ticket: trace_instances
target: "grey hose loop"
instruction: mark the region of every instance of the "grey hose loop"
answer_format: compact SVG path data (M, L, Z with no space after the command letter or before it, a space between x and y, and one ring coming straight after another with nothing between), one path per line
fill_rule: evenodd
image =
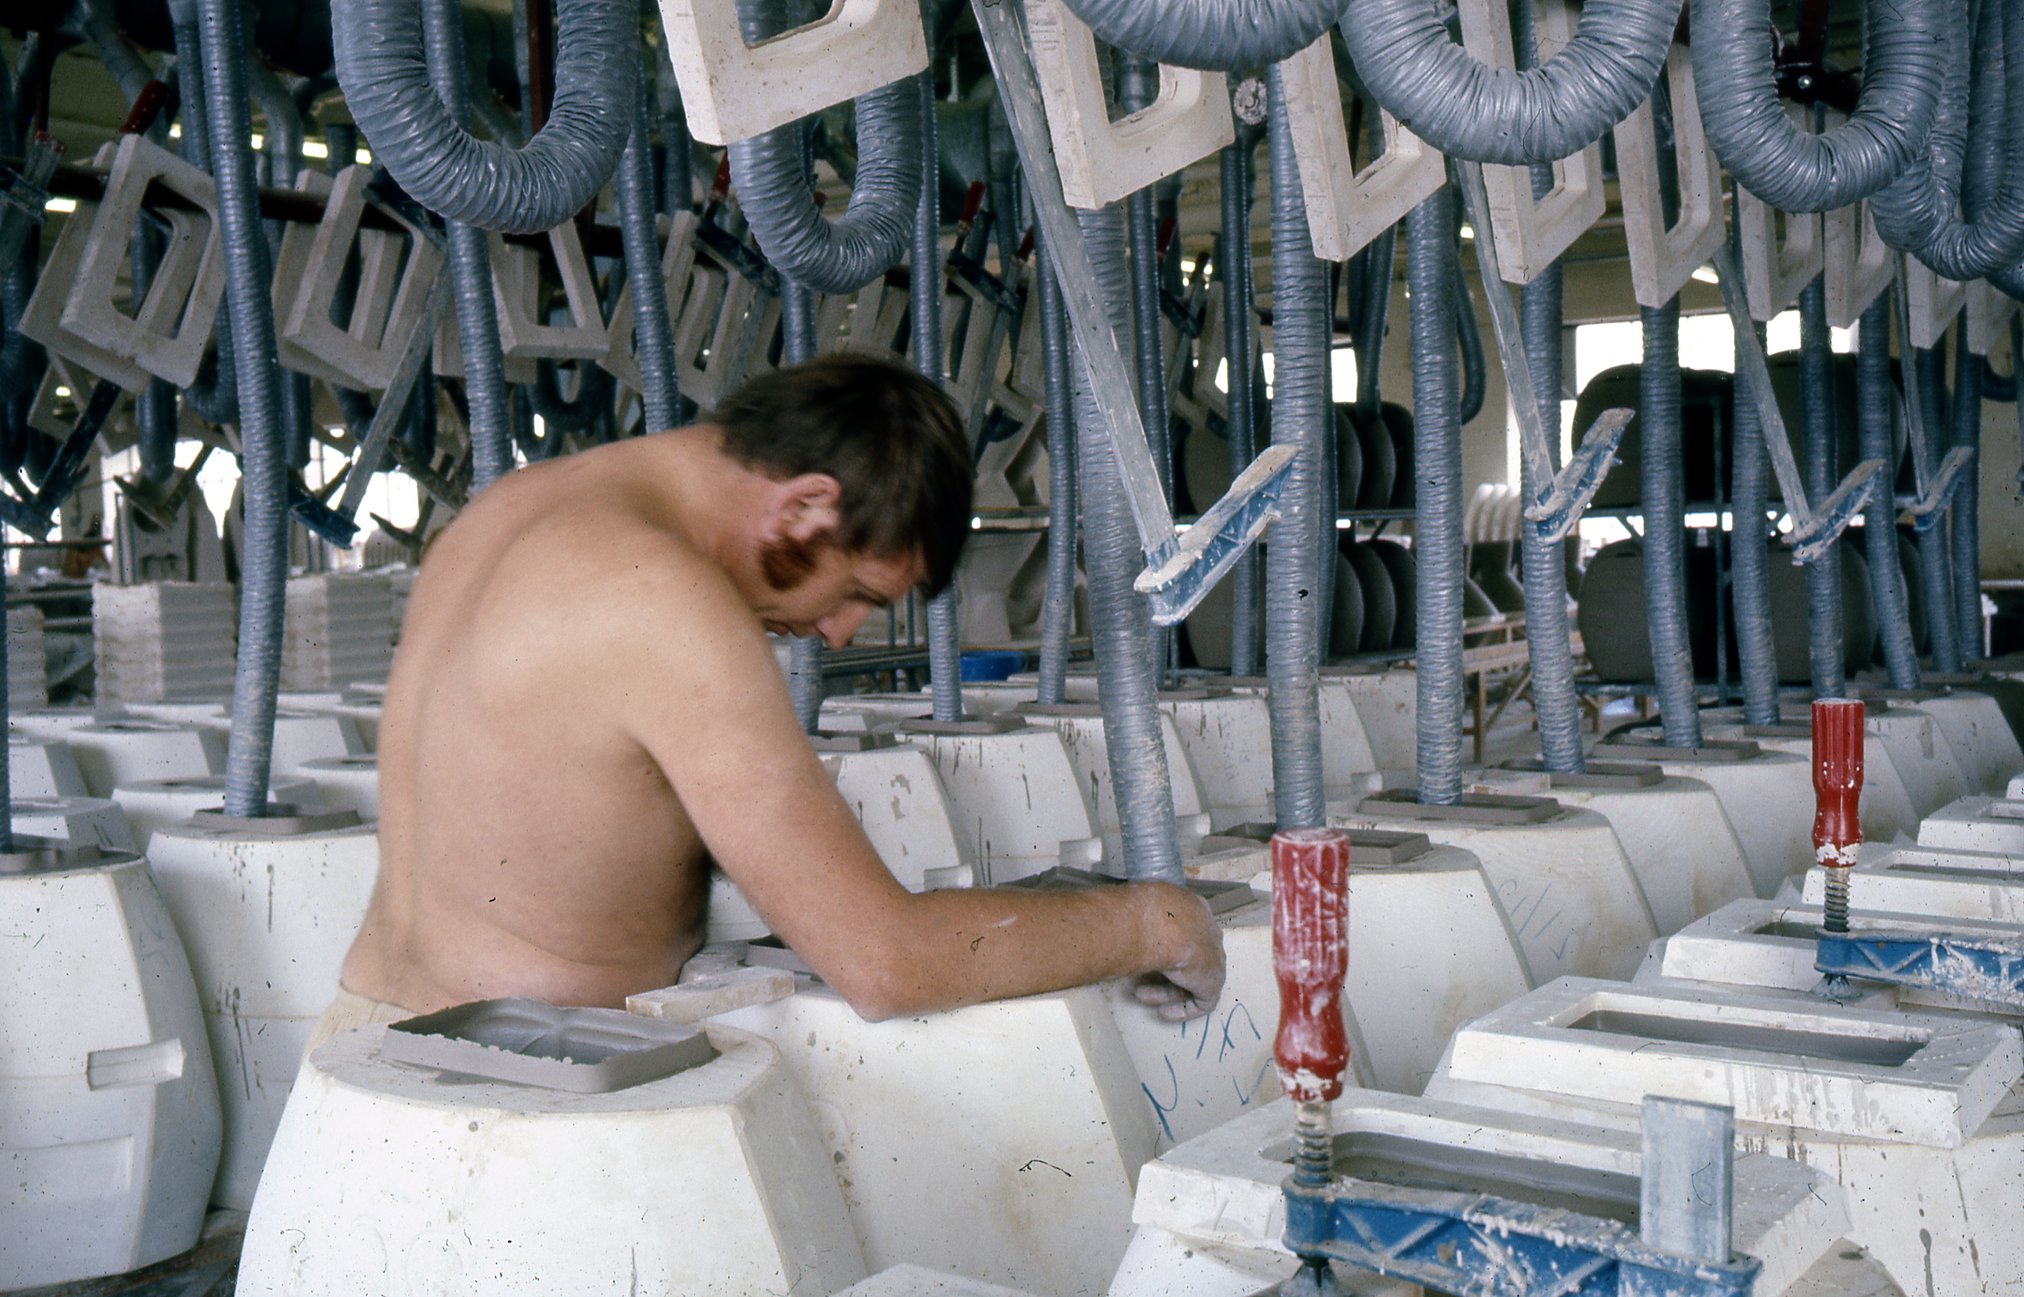
M1074 615L1077 544L1076 434L1069 323L1048 245L1037 235L1033 307L1039 320L1026 326L1040 328L1044 374L1050 485L1047 570L1043 595L1037 702L1054 705L1065 701L1067 667Z
M473 498L513 467L512 439L488 242L482 227L457 219L447 219L446 238L469 418L473 470L470 492ZM455 124L467 115L468 91L458 0L422 0L431 89Z
M1953 603L1960 654L1965 659L1982 657L1982 623L1978 527L1983 358L1970 351L1964 343L1956 350L1956 377L1952 413L1952 447L1965 447L1976 454L1969 471L1962 473L1948 508Z
M1896 179L1872 198L1878 233L1893 247L1909 251L1940 274L1965 281L2016 264L2024 254L2024 6L1984 0L1974 40L1968 41L1965 6L1957 1L1933 6L1953 14L1950 67L1971 60L1972 70L1944 89L1927 144ZM1997 166L1988 165L1991 148L2008 137ZM1971 139L1976 141L1977 165L1968 168L1965 156ZM1964 170L1974 173L1973 192L1964 193ZM2019 50L2018 58L2005 59L2008 47ZM1956 215L1957 201L1965 219Z
M799 125L785 126L729 146L732 178L750 227L768 261L781 273L821 293L854 292L898 262L907 249L920 187L921 114L917 79L911 76L864 95L856 101L859 167L844 215L832 222L816 207L807 177Z
M1921 674L1912 635L1890 490L1873 491L1864 511L1864 543L1885 664L1892 688L1915 689L1920 686ZM1857 366L1860 460L1877 459L1894 469L1897 463L1893 425L1894 392L1890 357L1891 299L1888 292L1879 294L1863 312L1859 326ZM1886 471L1885 478L1895 480L1895 471Z
M1773 70L1769 0L1691 0L1693 70L1705 133L1718 158L1739 184L1771 206L1786 212L1825 212L1873 194L1898 177L1925 143L1934 119L1946 54L1945 17L1942 4L1870 0L1863 62L1864 80L1861 102L1845 123L1821 135L1801 131L1788 117L1777 92Z
M475 138L464 126L469 109L440 96L443 72L435 54L440 35L424 40L424 6L411 0L337 0L332 11L335 59L348 106L378 160L416 201L448 218L483 229L522 233L545 232L591 203L617 165L632 124L628 107L641 45L638 0L563 0L557 12L556 91L547 124L521 149Z
M1241 141L1222 150L1220 158L1221 202L1221 287L1224 318L1228 462L1233 480L1251 463L1255 442L1251 353L1253 295L1250 232L1252 142ZM1233 600L1231 616L1231 675L1245 677L1257 675L1258 639L1257 621L1259 562L1255 547L1240 558L1229 576ZM1197 374L1196 382L1211 382L1214 376Z
M1326 823L1319 710L1320 604L1316 582L1320 567L1320 487L1324 438L1336 432L1327 386L1331 313L1325 265L1314 256L1279 66L1268 70L1268 145L1271 185L1272 274L1275 362L1271 428L1274 445L1292 445L1297 451L1282 488L1279 519L1273 526L1266 556L1266 662L1276 824L1282 830L1320 826Z
M1644 345L1638 416L1642 477L1642 505L1645 523L1642 552L1650 643L1665 742L1672 747L1699 748L1702 737L1687 624L1678 331L1679 308L1676 297L1660 308L1641 308Z
M917 109L921 122L922 147L918 161L920 180L914 215L911 257L911 347L916 370L940 389L944 384L943 289L939 180L938 132L933 68L918 76ZM961 684L960 617L954 580L927 604L928 635L933 716L936 721L960 721L964 715Z
M1808 499L1824 501L1838 484L1835 376L1825 308L1824 276L1816 275L1799 293L1801 333L1800 366L1802 405L1802 463ZM1843 620L1840 555L1837 551L1805 567L1808 643L1812 687L1816 698L1838 698L1845 693Z
M1647 99L1664 63L1680 9L1679 0L1590 0L1575 39L1542 66L1521 71L1486 66L1453 40L1438 6L1430 0L1359 0L1339 25L1352 61L1372 97L1418 137L1454 158L1501 164L1527 164L1561 159L1597 140Z
M1089 613L1108 755L1119 814L1127 874L1131 879L1182 882L1184 878L1156 692L1156 672L1146 653L1151 617L1149 604L1132 585L1142 564L1138 537L1123 486L1120 467L1094 397L1087 362L1077 357L1076 421ZM1076 213L1114 333L1126 337L1128 296L1123 227L1116 207Z
M195 0L183 0L172 8L180 109L182 121L181 153L185 161L208 173L212 168L208 74L200 46L199 20ZM186 406L201 419L217 425L236 424L239 418L231 296L221 302L215 322L213 346L194 384L183 392Z
M1162 335L1161 291L1154 190L1149 187L1126 196L1124 203L1128 233L1133 355L1139 408L1164 498L1171 504L1174 489L1171 423L1168 406ZM1128 114L1143 109L1153 101L1159 85L1156 65L1127 55L1117 61L1117 97L1120 109ZM1173 637L1171 629L1154 625L1148 648L1164 682L1171 660Z
M1934 670L1943 674L1961 670L1962 656L1957 628L1946 520L1942 520L1918 539L1922 592L1926 603L1930 653ZM1936 472L1941 458L1939 430L1945 426L1944 361L1934 349L1914 349L1914 361L1925 406L1928 435L1926 474Z
M247 360L238 366L243 507L239 637L226 775L224 813L245 818L266 813L283 634L288 548L287 468L279 423L279 370L270 298L271 266L261 227L251 153L247 146L250 130L244 71L246 57L238 0L202 0L201 27L220 225L236 353Z
M678 425L680 407L667 285L661 273L660 241L657 237L647 107L648 90L643 68L636 79L631 132L618 169L616 188L626 275L632 298L636 360L640 376L645 431L658 432Z
M109 0L83 0L77 7L82 16L82 31L102 64L112 76L123 97L131 104L154 75L143 58L119 36L115 25L105 12Z
M1104 43L1153 62L1207 70L1258 69L1285 60L1315 42L1335 23L1343 19L1350 0L1065 0L1069 8Z
M1456 804L1462 796L1462 716L1465 692L1462 652L1464 560L1462 541L1462 467L1450 281L1456 233L1449 188L1444 186L1412 210L1405 219L1414 412L1413 465L1417 518L1415 534L1417 653L1417 784L1422 804Z

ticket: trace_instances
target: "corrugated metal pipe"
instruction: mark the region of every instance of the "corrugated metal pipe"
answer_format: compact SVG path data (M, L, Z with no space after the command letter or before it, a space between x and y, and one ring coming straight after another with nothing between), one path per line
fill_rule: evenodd
M181 157L193 166L208 173L212 170L208 77L201 49L198 0L177 0L171 7L181 123ZM196 381L183 394L189 410L205 421L219 425L236 424L239 420L234 340L230 319L232 298L227 293L215 319L213 344Z
M1680 0L1589 0L1574 40L1540 67L1517 71L1487 66L1453 40L1440 6L1427 0L1360 0L1339 25L1354 66L1373 98L1417 135L1451 157L1480 162L1520 165L1555 161L1587 146L1620 122L1652 93L1681 10Z
M1037 702L1054 705L1065 701L1067 667L1073 626L1077 564L1077 496L1075 399L1070 352L1070 328L1051 253L1044 237L1036 237L1033 307L1025 326L1041 329L1049 462L1048 549L1038 670Z
M207 74L207 102L233 340L240 363L237 372L243 501L239 631L223 808L228 815L248 817L266 813L283 636L288 549L287 465L280 424L278 354L270 299L272 268L260 222L257 186L249 144L250 128L245 77L246 55L239 0L202 0L201 39Z
M920 119L921 146L917 163L919 182L912 225L910 330L912 358L917 371L940 389L945 380L943 256L940 241L940 201L938 129L933 69L919 75L916 106ZM926 604L933 718L938 721L963 720L960 620L956 582L952 582Z
M1459 254L1455 261L1456 269L1453 286L1461 373L1461 393L1459 399L1458 420L1466 425L1481 413L1486 399L1487 385L1485 355L1478 322L1471 297L1459 268Z
M1520 554L1533 698L1546 770L1557 773L1579 773L1585 769L1579 700L1575 687L1569 630L1566 571L1560 543L1546 539L1530 525L1520 521ZM1548 430L1548 450L1553 469L1560 468L1559 433L1562 421L1560 397L1563 359L1562 267L1557 260L1520 291L1520 318L1527 363L1543 426ZM1525 456L1521 456L1521 494L1527 502L1536 498L1543 485L1534 479ZM1535 196L1541 195L1540 172L1545 173L1545 190L1552 188L1551 167L1533 167Z
M656 432L675 427L681 420L667 285L661 273L661 249L656 227L656 197L653 180L648 103L649 91L643 65L637 75L630 134L617 172L616 194L626 274L633 305L635 355L639 371L645 431Z
M1824 501L1838 484L1835 376L1825 306L1824 277L1817 275L1800 291L1800 369L1802 404L1802 460L1806 492L1810 500ZM1809 657L1815 698L1836 698L1845 694L1843 626L1839 548L1805 567Z
M116 26L107 13L107 0L79 0L74 12L80 21L81 31L104 67L111 75L130 106L154 75L145 60L118 33Z
M1224 318L1228 464L1233 481L1249 465L1255 452L1253 361L1253 278L1250 212L1253 196L1253 159L1259 132L1247 128L1220 154L1222 271L1221 282ZM1240 678L1257 675L1260 630L1257 623L1260 562L1255 546L1240 557L1227 578L1231 584L1231 674ZM1196 382L1211 381L1213 376L1198 375Z
M246 67L250 92L264 119L263 151L270 164L270 184L277 188L292 189L302 162L303 121L294 99L275 73L255 61ZM292 469L306 466L310 458L312 405L309 376L285 368L280 375L280 411L287 462ZM280 222L269 222L270 251L279 254Z
M1927 608L1930 654L1934 670L1943 674L1961 670L1962 656L1957 630L1946 519L1942 519L1918 538L1922 592ZM1937 472L1944 448L1940 430L1947 426L1944 386L1944 359L1937 350L1915 348L1913 354L1926 417L1927 447L1925 474Z
M1895 0L1868 0L1861 101L1846 122L1821 134L1809 134L1790 119L1777 91L1769 0L1693 0L1691 10L1693 70L1707 139L1736 182L1779 211L1824 212L1872 195L1898 177L1925 145L1934 120L1946 59L1945 6L1928 2L1902 4Z
M1873 491L1864 509L1864 543L1887 673L1893 688L1919 689L1922 676L1912 634L1890 486L1897 461L1894 431L1895 393L1890 354L1891 298L1887 292L1879 294L1863 312L1859 325L1857 365L1860 459L1876 459L1893 468L1885 473L1885 489Z
M591 204L619 162L632 124L631 103L641 45L638 0L559 0L556 17L555 93L546 124L521 148L475 138L465 127L468 106L439 95L443 70L424 35L424 8L412 0L339 0L333 6L333 39L338 75L348 107L379 161L415 200L450 219L483 229L519 233L545 232Z
M1689 749L1701 746L1702 736L1688 630L1682 461L1681 395L1678 342L1679 305L1676 298L1657 308L1640 308L1644 340L1638 419L1644 525L1642 552L1650 643L1665 743Z
M1778 673L1769 600L1769 552L1768 533L1769 464L1764 434L1754 401L1738 382L1732 395L1733 490L1735 525L1731 536L1732 600L1735 612L1745 720L1752 725L1773 725L1779 720ZM1764 326L1752 324L1762 345Z
M1350 0L1065 0L1069 9L1089 27L1100 41L1139 57L1161 63L1208 70L1254 69L1280 62L1312 44L1345 15Z
M1456 804L1462 795L1462 716L1465 692L1462 653L1464 559L1462 549L1462 470L1451 288L1456 232L1449 187L1443 187L1408 213L1405 224L1413 377L1416 597L1417 647L1417 783L1422 804Z
M1948 507L1953 606L1960 653L1964 659L1982 656L1979 530L1980 459L1983 358L1966 348L1964 333L1956 354L1956 376L1952 412L1952 446L1968 448L1976 456L1969 469L1960 476Z
M1896 179L1872 197L1871 208L1879 235L1891 246L1912 253L1941 275L1966 281L2016 264L2024 254L2024 6L1983 0L1972 41L1968 40L1966 5L1959 0L1941 0L1934 7L1950 15L1948 67L1971 64L1966 77L1955 76L1943 90L1928 141ZM1977 162L1970 167L1965 159L1971 140L1976 142ZM1964 170L1976 181L1964 191Z
M1326 824L1319 708L1320 625L1319 571L1324 559L1333 563L1334 553L1321 553L1320 511L1324 440L1336 432L1327 386L1332 312L1325 264L1314 256L1280 67L1268 70L1269 117L1267 131L1271 186L1274 387L1271 422L1273 443L1298 449L1282 489L1279 520L1272 527L1265 562L1266 594L1265 633L1275 818L1280 831Z
M1125 197L1132 307L1134 369L1139 407L1163 495L1171 505L1173 494L1173 453L1162 335L1161 287L1154 191L1148 186ZM1158 66L1146 60L1128 56L1118 59L1116 79L1118 107L1128 115L1152 104L1158 89ZM1164 681L1171 661L1173 634L1168 628L1153 625L1149 649Z
M1078 360L1076 411L1088 601L1106 743L1119 814L1127 875L1134 879L1181 882L1184 877L1157 701L1157 673L1146 652L1151 621L1150 606L1133 586L1142 561L1137 532L1086 362ZM1128 336L1128 296L1123 225L1116 207L1076 213L1114 334Z

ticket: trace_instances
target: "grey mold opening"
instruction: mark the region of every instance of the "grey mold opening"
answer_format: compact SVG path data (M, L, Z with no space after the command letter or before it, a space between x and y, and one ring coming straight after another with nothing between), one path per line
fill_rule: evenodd
M1925 1041L1841 1035L1790 1028L1715 1021L1625 1010L1599 1008L1568 1024L1568 1030L1600 1032L1676 1044L1703 1045L1774 1055L1787 1055L1822 1062L1901 1068L1924 1047Z
M1418 1190L1489 1194L1552 1209L1566 1210L1638 1227L1640 1208L1640 1181L1632 1174L1528 1158L1382 1132L1348 1131L1334 1134L1331 1173L1367 1182ZM1291 1163L1292 1143L1289 1139L1266 1148L1261 1154L1268 1160Z
M461 1076L578 1093L606 1093L660 1080L710 1061L717 1054L707 1037L696 1028L610 1009L565 1007L524 996L466 1004L388 1024L380 1045L380 1057Z

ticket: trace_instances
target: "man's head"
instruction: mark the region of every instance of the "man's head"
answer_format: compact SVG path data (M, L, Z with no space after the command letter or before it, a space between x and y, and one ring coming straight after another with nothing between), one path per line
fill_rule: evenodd
M874 579L854 582L879 603L901 594L917 579L931 596L949 584L969 530L973 474L971 454L957 410L935 386L908 368L868 357L832 356L762 376L748 384L712 413L726 456L780 485L779 500L760 540L759 568L770 591L785 594L826 571L841 574L841 561L853 561Z

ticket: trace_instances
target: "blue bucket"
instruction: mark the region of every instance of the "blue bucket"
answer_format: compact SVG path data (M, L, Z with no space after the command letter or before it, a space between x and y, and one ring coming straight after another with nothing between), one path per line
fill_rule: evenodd
M960 660L960 679L965 682L1003 682L1025 666L1025 653L1011 650L979 650L962 653Z

